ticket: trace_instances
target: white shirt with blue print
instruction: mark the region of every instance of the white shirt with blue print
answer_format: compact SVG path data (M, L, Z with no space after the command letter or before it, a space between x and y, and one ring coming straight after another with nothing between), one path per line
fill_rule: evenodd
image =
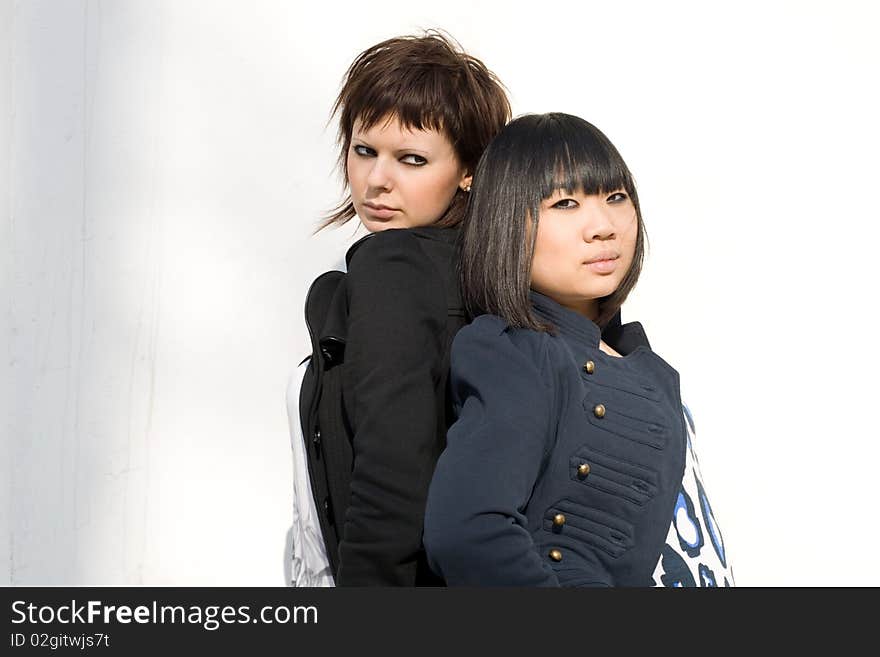
M693 586L708 587L735 586L733 573L721 533L706 493L693 445L695 434L693 418L687 406L682 404L687 430L687 449L684 475L664 548L654 571L653 579L656 586L679 587Z

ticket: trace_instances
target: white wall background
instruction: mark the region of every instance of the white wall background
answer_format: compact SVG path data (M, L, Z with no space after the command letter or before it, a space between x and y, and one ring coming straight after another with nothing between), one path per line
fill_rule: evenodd
M338 263L353 229L310 235L318 216L338 199L333 126L325 122L342 74L354 55L378 40L428 27L443 27L497 72L510 89L515 113L556 110L579 114L599 126L618 146L637 177L652 248L642 280L623 316L644 321L656 350L679 369L696 420L702 469L741 585L879 584L876 392L880 353L875 336L878 152L878 8L867 2L570 2L517 4L473 1L336 3L124 0L0 0L0 198L4 359L0 528L1 583L15 584L282 585L291 478L284 395L288 374L305 352L302 297L314 276Z

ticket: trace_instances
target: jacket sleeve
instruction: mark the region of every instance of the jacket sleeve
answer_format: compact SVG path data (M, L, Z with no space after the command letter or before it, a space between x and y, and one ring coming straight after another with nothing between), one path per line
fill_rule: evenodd
M337 585L408 586L414 585L422 537L424 508L433 467L439 450L436 387L441 377L446 345L446 294L442 276L424 254L416 238L404 230L389 230L369 238L352 259L347 277L349 312L348 339L345 358L344 401L353 432L353 466L350 504L346 513L340 546Z
M552 419L553 394L546 370L546 334L522 332L517 336L527 338L515 343L501 318L483 315L457 334L452 351L452 395L460 416L447 433L447 447L439 459L430 488L425 521L425 542L430 566L444 577L448 585L485 586L560 586L554 570L539 556L523 513L555 435L555 423Z

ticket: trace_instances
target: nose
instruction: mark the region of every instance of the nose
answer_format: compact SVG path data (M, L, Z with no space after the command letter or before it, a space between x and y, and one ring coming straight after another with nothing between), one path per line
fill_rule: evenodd
M586 215L586 219L583 226L583 234L584 240L588 242L614 239L616 236L615 228L610 211L602 204L598 204L590 208Z
M388 191L391 187L391 178L389 169L387 163L380 157L375 157L372 162L366 181L370 190Z

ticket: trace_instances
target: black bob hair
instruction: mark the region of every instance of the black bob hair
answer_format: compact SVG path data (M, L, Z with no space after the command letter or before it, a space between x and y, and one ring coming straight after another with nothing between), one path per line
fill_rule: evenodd
M633 177L616 148L598 128L578 117L562 113L524 115L510 122L487 147L476 167L462 233L460 270L463 300L470 316L489 313L501 316L510 326L552 332L554 328L535 318L529 298L531 269L540 204L558 190L591 194L605 194L622 189L628 194L634 206L638 223L634 259L617 291L599 300L596 322L602 328L614 316L638 280L644 257L646 236Z

